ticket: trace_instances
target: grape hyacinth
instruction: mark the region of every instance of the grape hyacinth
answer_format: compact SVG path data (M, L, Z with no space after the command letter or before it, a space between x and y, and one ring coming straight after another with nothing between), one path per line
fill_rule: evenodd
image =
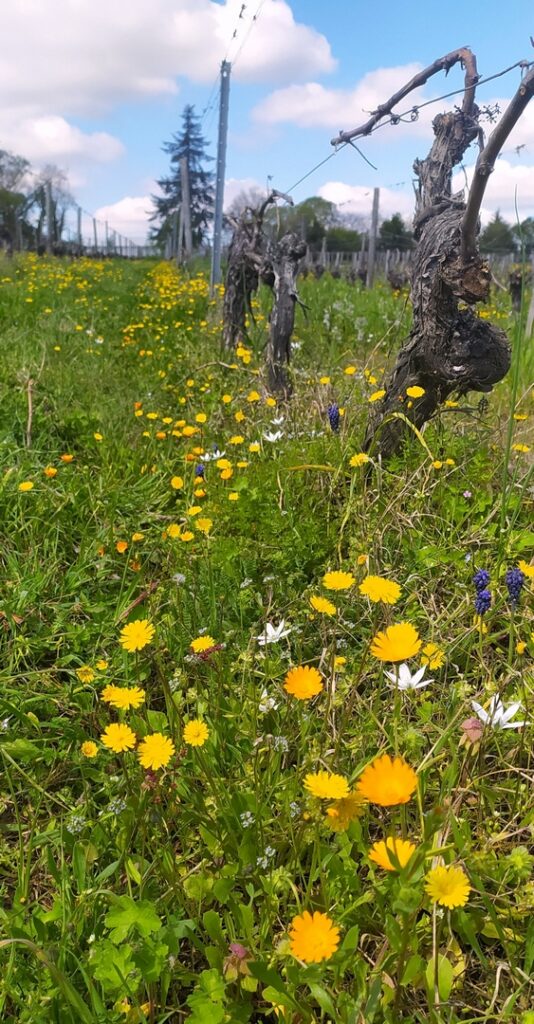
M479 569L474 575L472 581L477 591L484 590L488 586L490 579L490 575L488 571L484 569Z
M204 467L202 464L198 464L195 468L195 477L204 478L204 474L205 472Z
M507 571L505 575L505 581L509 596L509 601L512 609L515 609L518 605L522 588L523 588L525 581L525 575L522 570L516 567Z
M339 429L340 418L339 407L337 403L333 401L328 407L328 416L331 428L333 432L337 432Z
M490 575L488 571L484 569L480 569L474 575L472 581L476 589L475 603L475 611L478 616L483 616L490 608L492 599L490 590L487 588L490 580Z

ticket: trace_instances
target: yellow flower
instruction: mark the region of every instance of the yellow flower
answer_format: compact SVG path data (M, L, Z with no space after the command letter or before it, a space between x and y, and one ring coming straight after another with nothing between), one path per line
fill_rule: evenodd
M215 646L216 646L216 640L208 635L202 635L191 641L190 646L194 653L201 653Z
M445 652L434 643L428 643L423 647L421 661L423 665L427 665L432 670L439 669L444 664L445 658Z
M141 532L134 532L132 535L132 542L138 542L144 539L144 534Z
M260 401L261 397L259 393L257 391L253 390L248 394L247 399L248 403L254 403Z
M228 404L232 402L232 396L228 394L224 394L221 399L224 404Z
M519 560L518 566L525 575L530 578L534 578L534 565L529 564L524 560Z
M293 919L289 933L290 941L290 951L296 958L306 963L317 963L329 959L337 950L340 940L339 929L327 915L316 911L312 915L306 910L302 915L298 915Z
M527 646L525 641L518 641L516 645L516 653L519 655L523 655L525 651Z
M245 421L246 417L242 410L238 410L234 415L234 419L239 423Z
M183 478L180 476L173 476L171 479L171 487L174 489L182 489L184 484Z
M356 372L356 367L352 365L348 365L344 370L345 374L350 376L355 374Z
M185 726L183 732L183 739L186 744L199 747L203 746L209 735L209 730L206 724L201 720L198 719L189 721Z
M125 541L118 541L116 544L116 549L119 554L125 553L128 547L128 543Z
M207 420L207 415L204 413L198 413L195 417L195 421L200 424L205 424Z
M70 463L74 460L74 456L71 454L65 453L60 456L60 460L66 464Z
M415 385L407 388L406 391L406 395L411 398L415 399L421 397L426 393L424 388L419 386Z
M388 604L395 604L399 599L401 592L400 586L395 582L379 576L368 575L359 586L359 590L361 594L368 597L374 603L381 602Z
M51 466L47 466L43 471L45 476L48 478L54 478L57 474L58 471L57 468Z
M512 445L512 450L519 453L528 453L530 450L530 446L522 443L516 443Z
M329 616L334 616L337 612L336 606L329 600L320 596L312 595L309 600L309 602L312 608L319 613L325 614Z
M120 723L111 723L101 736L102 743L109 749L116 753L126 751L135 747L136 741L136 735L127 725Z
M322 585L329 590L346 590L353 586L355 582L355 578L352 573L340 571L334 571L324 574L322 581Z
M380 660L390 662L403 662L413 657L419 652L422 642L419 638L417 631L410 623L403 622L391 626L384 631L379 632L374 638L371 644L371 654Z
M97 756L98 750L97 744L92 741L86 741L82 743L80 750L83 756L89 758L93 758Z
M260 444L257 442L252 442L249 446L248 450L252 453L258 453L260 450Z
M104 671L108 668L108 664L107 660L103 659L99 659L96 663L96 668L100 671Z
M277 402L275 398L271 396L268 396L265 400L265 404L269 407L271 408L276 407Z
M122 647L129 652L134 652L142 649L152 642L155 632L155 627L150 623L148 619L136 620L129 623L122 629L119 640Z
M320 693L323 688L323 682L320 674L317 669L307 666L293 667L287 674L284 683L284 689L290 694L301 700L308 700Z
M356 468L361 466L371 461L369 456L365 452L360 452L353 455L350 460L350 467Z
M377 865L388 871L394 871L398 870L397 861L400 868L404 868L417 848L414 844L400 838L389 837L384 841L375 842L371 848L368 855L370 860L374 861Z
M225 458L221 458L216 461L216 465L219 469L223 470L232 468L232 462Z
M188 542L194 539L194 534L190 531L186 530L179 534L179 536L181 541L184 542Z
M93 436L95 440L95 441L100 442L103 440L103 436L102 434L98 432L94 432Z
M326 822L333 831L338 832L342 832L346 831L350 823L361 815L365 806L365 802L361 796L355 792L349 792L346 797L337 800L327 808L326 815Z
M304 787L314 796L320 799L327 799L338 800L347 797L349 793L349 786L345 778L338 774L322 770L315 773L309 773L305 776Z
M437 866L428 872L425 879L425 888L432 901L450 909L463 906L467 903L471 888L468 878L462 868L452 865L448 866Z
M195 522L196 529L204 533L204 534L208 534L212 529L213 523L211 519L206 517L199 517Z
M202 511L202 507L197 505L198 506L192 506L187 510L187 514L192 517L196 516L197 515Z
M228 495L228 500L233 501L235 501L234 502L239 500L239 492L230 492Z
M386 393L386 389L379 389L370 395L368 399L369 403L373 403L380 400L384 397Z
M140 743L137 751L140 763L144 768L156 770L166 766L175 752L175 746L171 739L164 736L161 733L157 732L145 737Z
M76 670L76 674L79 680L83 683L91 684L95 678L95 671L89 666L82 666Z
M234 435L229 439L228 444L237 445L244 443L244 437L240 435Z
M21 492L29 492L34 486L34 482L30 481L24 481L19 484L18 489Z
M432 463L433 468L437 469L438 470L442 468L444 463L440 460L434 460Z
M365 768L357 784L357 792L368 801L384 807L407 803L411 798L417 786L417 778L413 769L400 757L396 757L392 760L387 754L378 757Z
M230 479L233 475L233 469L229 468L226 468L221 471L220 476L221 479L224 480Z
M120 687L108 684L102 692L101 699L117 709L122 710L128 710L132 707L137 709L145 700L145 690L138 687Z

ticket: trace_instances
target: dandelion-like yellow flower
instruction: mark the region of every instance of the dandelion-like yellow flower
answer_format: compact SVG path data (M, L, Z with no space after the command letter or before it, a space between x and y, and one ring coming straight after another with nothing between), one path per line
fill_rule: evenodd
M199 517L195 522L195 526L197 530L198 530L206 535L211 531L213 525L213 521L207 517Z
M330 616L334 616L337 611L336 607L332 602L327 599L317 595L312 595L309 600L310 605L316 612Z
M43 471L45 476L48 478L54 478L57 474L58 471L57 468L51 466L47 466Z
M320 693L323 688L323 682L320 673L314 667L306 666L299 666L291 669L287 674L284 683L284 689L290 694L300 700L308 700Z
M364 452L360 452L354 454L351 458L349 463L351 467L356 468L361 466L371 461L370 457Z
M120 540L116 544L116 549L119 554L121 554L125 553L128 547L128 543L125 541Z
M399 599L401 592L399 584L394 581L375 575L368 575L359 586L359 590L362 595L366 596L374 603L382 602L386 604L395 604Z
M305 910L302 915L298 915L293 919L289 933L291 954L305 963L317 963L329 959L337 950L340 940L339 929L327 915L319 912L311 913Z
M146 646L151 643L155 633L155 628L147 618L140 620L135 620L127 624L122 630L119 638L119 642L123 648L129 652L134 652L142 649Z
M419 386L415 385L407 388L406 391L406 395L411 398L414 399L421 397L426 393L424 388Z
M519 560L518 566L524 574L529 578L534 578L534 565L529 564L524 560Z
M350 823L361 815L365 806L365 802L361 796L355 792L349 792L347 796L337 800L327 808L326 815L326 822L333 831L338 832L342 832L346 831Z
M199 747L203 746L209 736L209 729L205 722L199 719L188 721L183 730L183 739L185 743L191 746Z
M416 849L415 844L400 838L389 837L384 841L375 842L371 848L368 855L370 860L374 861L378 866L388 871L394 871L398 870L397 863L402 869L407 864Z
M89 684L95 680L96 674L94 670L89 666L85 665L76 670L76 675L82 683Z
M158 732L145 737L140 743L137 751L140 763L144 768L149 769L156 770L167 765L175 752L175 746L171 739Z
M407 661L418 653L422 644L417 631L410 623L403 622L391 626L384 631L379 632L374 638L371 644L371 654L382 661L401 662Z
M24 481L19 484L18 489L21 492L29 492L34 486L34 482L30 481Z
M178 490L183 488L184 484L183 478L180 476L173 476L170 482L172 488Z
M101 699L115 708L121 710L128 710L131 708L138 708L145 700L145 691L138 687L120 687L108 684L102 692Z
M370 395L368 399L369 403L373 403L380 400L384 397L386 393L385 389L379 389Z
M355 584L355 578L352 573L340 571L332 571L323 575L322 584L327 590L344 590L349 589Z
M471 888L468 878L462 868L450 864L450 866L437 866L428 872L425 879L425 888L431 900L449 909L464 906L467 902Z
M208 635L202 635L191 641L190 646L194 653L201 653L215 646L216 646L216 640Z
M84 757L91 759L97 756L98 752L97 744L92 741L84 741L81 746L81 752Z
M126 751L135 747L136 741L136 735L127 725L120 723L111 723L101 736L102 743L109 749L116 753L120 753Z
M444 664L445 658L445 652L434 643L428 643L423 647L421 661L423 665L427 665L430 670L439 669Z
M365 768L357 784L357 792L368 801L384 807L407 803L411 798L417 786L417 777L415 772L401 757L396 757L392 760L389 755L381 755Z
M320 799L326 799L339 800L348 796L349 792L349 786L347 780L341 775L323 770L315 773L309 773L305 776L304 787L314 796Z

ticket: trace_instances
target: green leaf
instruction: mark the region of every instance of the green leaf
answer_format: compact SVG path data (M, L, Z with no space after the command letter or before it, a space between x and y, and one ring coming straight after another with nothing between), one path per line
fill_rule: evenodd
M203 915L203 925L205 930L212 941L217 945L222 946L226 946L227 944L222 928L221 920L217 912L213 910L207 910Z
M336 1010L331 998L324 988L315 983L311 982L309 984L310 991L323 1011L327 1012L334 1020L336 1016Z
M358 925L353 925L346 934L343 940L341 948L341 952L352 952L357 949L359 940L360 931Z
M282 993L286 992L286 987L283 980L273 968L269 968L268 965L260 961L249 962L248 966L251 974L263 983Z
M128 896L114 897L114 902L105 919L105 925L112 930L110 937L113 942L122 943L130 930L134 929L145 937L151 933L157 931L161 926L161 920L155 911L153 904L148 901L135 901Z
M43 751L42 747L30 740L21 737L12 741L5 742L1 745L1 749L15 761L31 762L43 756Z
M132 947L125 943L115 946L108 938L93 945L90 964L94 976L108 993L125 993L125 981L130 978L135 968ZM131 988L135 989L136 984L133 978ZM130 991L130 985L126 984L126 992Z
M454 973L452 965L446 956L438 955L437 975L438 993L441 1001L447 1001L451 993L454 981ZM435 965L433 957L428 963L425 973L426 981L428 986L429 992L433 995L435 991Z
M425 968L425 962L421 956L417 954L413 954L409 959L406 965L401 981L401 986L409 986L418 976L422 974Z

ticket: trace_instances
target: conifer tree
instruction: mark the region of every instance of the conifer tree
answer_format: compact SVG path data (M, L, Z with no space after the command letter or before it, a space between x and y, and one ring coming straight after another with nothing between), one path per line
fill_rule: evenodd
M171 167L168 175L157 181L163 195L153 197L155 209L154 220L159 221L159 225L154 229L154 237L159 243L164 242L171 232L173 217L182 202L182 185L180 171L180 161L182 157L186 158L188 166L193 244L197 246L201 245L206 235L213 213L214 193L213 182L214 174L204 166L214 158L206 154L206 141L202 134L200 120L192 105L187 105L183 112L180 132L174 133L171 140L163 144L163 151L169 154Z

